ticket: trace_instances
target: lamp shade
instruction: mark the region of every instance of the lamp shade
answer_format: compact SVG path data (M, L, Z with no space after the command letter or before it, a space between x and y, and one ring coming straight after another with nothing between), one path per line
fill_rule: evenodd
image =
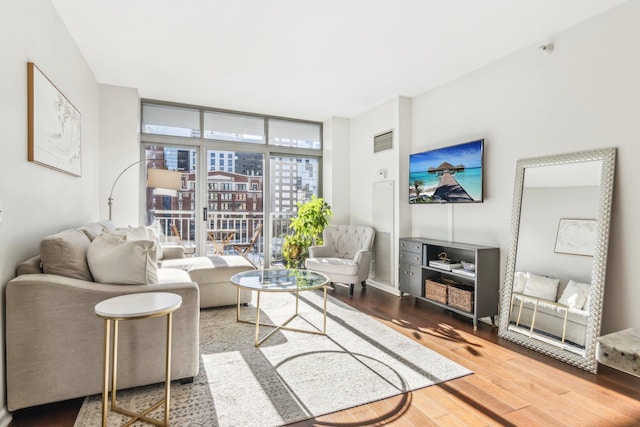
M182 173L178 171L171 171L163 169L155 169L151 168L147 170L147 187L154 188L161 188L173 190L181 190L181 183Z

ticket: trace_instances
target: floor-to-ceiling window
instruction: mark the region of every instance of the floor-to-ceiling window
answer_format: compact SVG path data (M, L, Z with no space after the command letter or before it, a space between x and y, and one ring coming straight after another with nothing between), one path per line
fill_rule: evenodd
M290 232L288 227L290 218L297 212L297 203L307 201L314 195L321 196L322 123L238 112L220 111L215 109L143 100L141 138L146 158L163 158L168 169L183 171L182 188L176 192L159 189L147 189L145 204L145 223L156 226L168 240L174 239L197 254L209 255L234 253L233 244L253 242L253 248L246 256L257 266L268 266L282 261L281 246L284 235Z

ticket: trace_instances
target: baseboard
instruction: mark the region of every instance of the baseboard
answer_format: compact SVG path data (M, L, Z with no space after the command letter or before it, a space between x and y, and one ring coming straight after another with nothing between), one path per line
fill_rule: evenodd
M0 408L0 427L8 427L11 421L12 421L12 417L10 413L8 412L6 407L2 407L4 408Z
M369 279L365 282L369 285L378 289L380 289L389 293L396 296L400 296L400 294L399 290L386 284L381 283L371 279Z

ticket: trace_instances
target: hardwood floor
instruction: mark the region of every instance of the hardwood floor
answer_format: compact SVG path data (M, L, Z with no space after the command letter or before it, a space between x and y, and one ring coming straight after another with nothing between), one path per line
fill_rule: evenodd
M371 287L361 290L357 287L353 297L349 297L348 288L339 286L330 294L370 315L414 340L473 371L473 375L468 376L394 397L297 423L291 426L370 426L374 425L419 426L443 425L454 426L640 426L640 379L600 365L598 376L588 373L498 338L496 329L482 322L474 333L470 320L450 314L407 295L402 299ZM83 399L81 399L14 412L10 427L72 427Z

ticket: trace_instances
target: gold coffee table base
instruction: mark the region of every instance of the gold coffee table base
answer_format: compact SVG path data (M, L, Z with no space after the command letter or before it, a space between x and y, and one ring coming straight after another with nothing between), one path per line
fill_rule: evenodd
M240 287L237 288L237 305L236 318L237 322L252 324L256 325L255 338L254 342L256 347L260 346L264 341L280 330L285 330L320 335L326 335L327 295L327 287L324 285L323 290L324 294L323 299L323 325L322 330L304 329L289 327L285 326L297 317L301 318L313 326L310 322L299 314L299 291L294 291L296 295L295 313L291 317L281 324L279 325L264 323L260 323L260 309L261 291L257 289L256 317L255 321L243 319L240 318ZM260 326L276 328L260 339Z

